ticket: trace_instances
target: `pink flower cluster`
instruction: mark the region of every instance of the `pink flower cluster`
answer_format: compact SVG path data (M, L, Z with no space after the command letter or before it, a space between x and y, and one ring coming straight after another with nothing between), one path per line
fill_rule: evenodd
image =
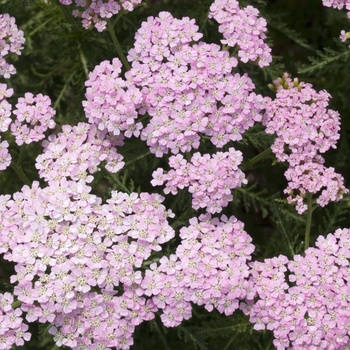
M7 141L3 141L1 142L0 143L0 170L5 170L11 163L12 158L10 154L8 148L9 148L9 144Z
M19 98L15 109L12 111L12 105L5 99L13 96L13 89L7 89L7 84L0 84L0 132L5 132L10 129L15 138L15 142L19 145L40 141L45 137L44 133L50 128L51 130L56 125L53 119L55 112L51 105L50 97L39 94L35 96L30 93L26 93L24 98ZM11 156L8 151L9 142L5 141L1 141L1 135L0 137L0 171L5 169L11 164ZM14 122L11 118L11 112L16 116Z
M249 61L256 61L260 67L268 66L272 61L271 50L268 45L263 41L266 39L266 20L259 16L259 11L251 5L241 9L237 0L215 0L210 8L209 18L214 18L219 24L219 32L223 34L224 40L221 40L222 43L232 47L239 46L238 55L241 61L245 63Z
M27 341L31 338L31 334L27 331L29 327L23 323L22 312L20 309L12 309L12 304L14 300L13 296L9 293L4 294L0 293L0 317L1 321L0 334L0 349L10 349L13 345L18 346L23 346L25 341Z
M36 159L36 167L39 171L39 176L49 183L65 179L77 181L83 180L89 183L93 180L92 174L99 170L98 166L105 161L107 170L114 173L120 170L124 165L123 159L122 155L117 152L116 147L123 144L119 136L114 136L108 135L107 131L100 131L93 125L86 123L79 123L75 126L63 125L62 132L55 135L51 135L42 143L43 151Z
M161 320L167 328L179 325L182 321L190 318L192 308L191 303L204 306L210 312L215 308L226 315L231 315L239 306L239 300L243 300L246 296L247 278L249 274L249 269L247 264L255 247L251 243L251 238L244 230L244 224L234 217L228 218L224 215L219 219L206 214L199 217L190 219L190 225L180 230L181 243L178 247L175 254L161 258L158 266L154 263L146 273L141 285L147 295L152 296L153 303L162 310Z
M253 262L250 281L252 293L247 298L247 302L241 305L244 313L248 315L256 330L267 329L272 331L275 339L274 344L277 350L289 349L302 350L317 350L321 349L342 350L350 347L350 263L350 229L339 229L326 237L320 236L316 243L316 248L307 248L304 256L296 255L290 262L284 255L260 262Z
M218 152L212 155L196 153L192 156L191 161L187 162L181 154L169 158L169 165L172 169L166 173L160 168L153 172L153 179L150 183L154 186L165 184L164 193L168 193L177 194L179 189L187 187L192 195L192 207L195 209L206 208L207 213L216 213L221 212L222 208L227 206L233 198L231 191L233 189L247 183L244 173L238 167L241 163L243 158L241 152L231 148L226 152Z
M138 137L142 128L142 122L134 123L138 115L138 110L141 106L142 96L140 91L128 81L123 80L120 76L122 64L119 59L115 58L112 62L104 61L97 65L89 75L89 79L84 83L87 87L86 94L87 101L82 101L86 116L90 124L95 124L99 130L104 131L116 136L122 133L126 137L134 136Z
M260 113L265 104L264 97L253 93L254 85L247 75L232 74L232 70L237 64L237 60L229 56L228 51L222 51L218 45L201 42L192 44L201 38L202 34L198 33L198 27L190 18L176 19L168 12L161 12L157 18L150 17L142 25L135 35L135 45L129 52L128 58L132 63L132 69L126 73L127 79L140 87L143 99L143 106L138 113L146 113L151 117L149 122L141 132L141 139L146 141L152 153L159 157L169 152L176 154L180 152L187 152L198 148L200 143L200 133L209 136L213 144L218 147L222 147L229 142L242 139L242 134L262 118Z
M167 218L174 215L161 204L164 198L156 194L141 193L128 195L120 192L112 192L111 198L103 204L100 198L89 193L91 189L83 181L75 182L62 180L43 189L35 181L31 188L24 186L21 192L17 192L11 196L0 196L1 227L0 234L0 252L4 259L14 263L15 274L9 279L14 286L14 295L22 302L21 309L26 312L26 318L28 322L38 321L42 323L49 322L52 326L51 331L58 346L64 345L76 349L109 349L113 347L120 349L128 349L132 343L132 334L135 327L143 321L152 319L157 308L152 301L147 299L141 286L143 278L140 268L145 260L151 256L152 251L161 251L161 245L174 237L174 231L167 222Z
M322 0L324 6L329 7L333 7L333 8L341 10L341 9L346 8L346 10L350 11L350 1L348 0Z
M11 105L6 99L12 96L14 91L11 87L9 90L6 84L0 84L0 132L4 132L8 131L10 125L12 120L11 119L11 115L12 107Z
M82 18L82 23L83 27L87 29L93 26L100 32L106 29L107 24L106 19L110 18L115 15L122 11L127 11L131 12L135 6L140 4L143 0L121 0L117 1L113 0L92 0L88 1L84 0L58 0L63 5L69 5L73 4L78 8L73 11L73 15L76 17Z
M12 111L12 106L6 99L12 96L14 92L13 89L8 89L6 84L0 84L0 132L4 133L10 129L17 145L27 144L41 140L46 136L44 134L48 128L53 129L56 125L53 119L55 112L51 106L51 101L49 97L39 94L35 96L30 93L26 93L24 98L19 98L15 109ZM25 41L23 32L17 29L15 19L7 14L0 14L0 77L10 78L10 74L15 74L16 71L13 65L7 63L4 57L11 53L20 55ZM3 141L0 135L0 170L4 170L11 164L11 156L8 150L9 146L8 141ZM12 121L12 113L15 117Z
M5 57L12 53L20 56L25 40L23 31L19 30L15 22L15 19L8 14L0 14L0 77L9 78L11 74L15 74L16 70L14 66L6 61Z
M279 161L286 161L292 166L310 161L315 158L318 152L324 153L331 148L336 148L337 139L339 139L340 123L339 113L328 108L330 94L325 91L316 92L310 83L299 83L296 78L293 82L286 72L283 77L275 81L276 97L266 104L266 111L263 119L263 123L266 127L265 131L269 134L276 134L276 138L271 148Z
M51 106L51 101L49 97L39 94L35 96L32 93L26 92L24 98L19 98L17 103L13 112L16 118L11 125L11 130L12 134L15 138L16 143L20 146L24 143L28 144L33 142L37 142L45 138L45 132L49 129L55 128L56 124L53 119L56 112Z
M288 182L288 187L283 191L288 195L287 199L290 204L294 204L298 213L302 213L308 209L308 206L304 203L305 197L307 193L314 194L319 194L316 203L322 207L326 206L331 201L338 201L342 199L344 194L349 192L347 188L344 185L344 179L341 175L336 173L333 167L328 168L323 165L316 162L309 162L289 168L285 173L285 176Z
M316 202L323 207L330 202L340 200L348 191L343 184L343 177L335 173L333 168L327 169L323 164L325 159L318 153L323 153L332 148L336 148L336 144L339 137L340 121L338 112L328 109L330 95L325 91L316 92L310 83L300 83L296 78L293 82L286 72L283 77L274 81L272 88L276 90L276 98L267 103L263 124L266 128L267 133L277 135L271 148L279 161L287 161L290 165L285 174L289 184L285 192L289 195L287 199L289 203L296 204L296 209L300 215L309 207L304 203L306 192L317 194L324 188Z
M11 112L12 108L11 104L7 102L6 98L12 97L13 93L13 89L8 89L6 84L0 84L0 132L7 132L12 121L11 118ZM7 141L3 141L0 135L0 170L4 170L10 165L11 161L11 156L8 150L9 145Z

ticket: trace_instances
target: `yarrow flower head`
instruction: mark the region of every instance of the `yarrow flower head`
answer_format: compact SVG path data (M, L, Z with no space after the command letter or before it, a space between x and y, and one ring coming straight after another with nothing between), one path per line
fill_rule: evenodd
M334 168L327 168L322 164L315 162L309 162L289 168L285 173L285 176L288 182L288 187L283 191L288 195L287 199L289 203L295 205L299 215L309 208L306 202L306 193L317 195L316 203L322 207L326 206L330 201L338 201L342 199L344 194L348 193L349 191L344 185L344 178L335 172Z
M182 155L172 156L169 160L169 164L172 169L165 174L162 168L158 168L153 174L152 185L156 186L165 184L164 193L168 193L177 194L179 189L187 187L192 195L192 207L195 209L206 208L208 213L214 213L221 212L222 208L227 206L233 198L231 191L233 189L247 183L244 173L238 168L243 158L241 152L231 147L228 152L218 152L212 155L196 153L192 156L191 161L187 162Z
M173 18L169 12L161 12L157 18L150 17L142 25L135 36L135 45L129 52L128 58L132 63L132 69L126 73L127 79L132 81L135 85L140 87L143 98L143 105L139 112L146 113L151 117L149 122L141 132L141 139L145 140L152 153L159 157L169 152L176 154L180 152L187 152L198 148L200 143L200 133L209 136L213 144L218 147L222 147L230 141L241 140L243 133L261 119L261 111L266 103L263 97L252 92L255 86L247 75L232 74L232 70L237 64L237 60L229 56L228 51L222 51L218 45L201 42L195 43L202 37L195 22L186 17L180 20Z
M77 7L73 11L73 15L76 17L82 18L82 23L83 27L87 29L93 26L100 32L106 29L107 24L106 19L110 18L115 15L122 11L126 11L130 12L133 11L134 7L142 2L142 0L121 0L117 1L113 0L92 0L88 2L80 0L58 0L63 5L69 5L73 4Z
M113 173L119 171L124 165L123 156L117 152L116 146L124 145L120 136L111 136L105 130L100 132L95 125L80 122L77 126L63 125L62 132L55 135L50 135L47 140L43 140L43 153L38 156L36 160L36 167L39 171L39 176L48 182L56 182L64 178L67 179L77 181L83 180L90 183L93 179L92 174L99 170L99 166L102 162L106 162L105 169Z
M11 119L11 113L12 107L11 105L6 99L12 96L14 92L12 88L8 89L6 84L0 84L0 132L5 132L8 130L12 120Z
M244 230L244 224L232 216L228 218L224 215L220 218L213 218L208 214L199 217L190 219L190 225L180 230L181 243L178 247L175 254L161 258L158 265L154 264L146 273L141 285L146 295L150 295L154 304L162 310L161 319L165 327L173 327L179 325L182 321L191 318L192 303L203 306L210 312L215 308L226 315L231 315L239 306L239 301L246 297L246 287L249 270L247 264L255 247L251 243L251 238Z
M8 89L6 84L0 84L0 132L7 132L12 121L11 117L11 113L12 107L10 103L5 100L13 95L13 89ZM11 161L11 156L8 150L9 144L7 141L2 141L1 136L0 137L0 170L4 170L10 165Z
M286 161L293 166L310 161L315 158L318 152L323 153L327 151L331 148L336 148L336 143L340 136L340 122L339 113L328 108L329 100L331 96L325 91L316 92L310 83L301 83L296 79L292 80L286 72L283 77L275 81L271 88L276 91L276 98L269 101L266 105L266 111L262 121L267 133L276 135L275 141L271 148L279 161Z
M348 0L322 0L324 6L328 7L332 7L340 10L344 8L349 11L350 11L350 1Z
M272 331L275 339L273 343L277 350L292 349L327 349L342 350L350 346L350 304L349 292L350 270L350 229L339 229L325 237L321 236L317 239L316 248L307 248L304 256L296 255L289 261L284 255L260 262L252 262L251 280L251 292L246 302L241 304L241 308L254 324L254 329L258 330L267 329Z
M325 159L318 153L323 153L332 148L336 148L336 143L339 138L340 122L339 113L328 108L328 103L330 96L326 91L316 92L311 84L299 83L298 79L292 80L286 72L282 78L276 80L269 87L276 92L276 97L266 104L266 112L263 119L263 123L266 127L266 133L275 134L276 138L271 148L279 161L285 161L289 162L289 169L284 173L288 182L288 186L284 191L288 196L288 202L295 205L299 215L308 209L307 200L307 193L319 195L315 202L321 206L325 206L331 201L337 201L343 198L344 194L349 192L344 185L344 178L335 172L334 168L326 168L323 164Z
M122 65L119 59L115 58L112 62L105 61L96 66L93 71L89 74L89 79L84 83L87 88L86 95L87 101L82 101L86 116L90 124L95 124L99 130L103 131L107 130L109 134L117 136L122 134L126 137L139 136L142 128L142 122L135 123L135 120L138 116L138 110L141 106L142 98L141 92L130 81L126 81L120 78L121 69Z
M132 336L135 326L146 320L154 319L154 313L158 308L145 295L141 287L142 275L139 269L145 260L149 258L153 251L161 251L161 245L174 237L174 231L166 220L174 215L161 204L164 198L157 194L139 193L126 194L114 191L104 205L100 198L90 193L91 188L83 182L67 181L63 179L42 189L36 181L31 187L25 186L11 197L0 196L1 227L0 232L0 252L6 260L13 262L15 272L10 280L14 287L14 295L22 302L21 309L26 312L26 319L30 322L51 323L51 331L58 346L64 345L76 350L83 344L90 349L105 348L129 349L132 344Z
M0 77L9 78L11 75L16 73L16 70L14 66L6 61L7 56L12 53L16 55L20 55L23 48L23 44L25 43L25 40L23 31L19 30L15 22L15 18L11 17L9 14L5 13L6 14L0 14Z
M31 335L28 331L29 328L27 324L23 323L22 311L18 308L14 309L12 308L12 304L14 301L12 294L8 293L0 293L0 316L1 320L0 335L0 349L10 349L14 346L23 346L26 341L30 340Z
M219 24L219 32L222 33L225 39L220 41L223 43L231 47L239 46L238 55L241 61L245 63L249 61L256 61L260 67L268 66L272 61L271 50L264 40L266 39L266 20L259 16L259 11L251 5L241 9L238 1L234 0L215 0L210 8L209 18L214 18Z
M12 134L15 138L17 145L28 144L33 142L37 142L45 138L45 132L49 129L55 128L56 124L53 118L56 112L51 106L51 101L49 97L39 94L35 96L31 93L27 92L23 98L19 98L14 110L13 113L16 117L10 126Z
M0 143L0 170L5 170L11 163L12 158L10 154L8 148L9 148L9 144L7 141L3 141L1 142Z

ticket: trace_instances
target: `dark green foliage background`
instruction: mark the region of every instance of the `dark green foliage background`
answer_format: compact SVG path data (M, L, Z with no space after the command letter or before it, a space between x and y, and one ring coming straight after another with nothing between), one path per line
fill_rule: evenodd
M268 21L268 38L274 57L274 63L263 70L253 64L239 65L238 72L247 72L253 80L260 94L273 96L267 85L287 71L299 80L312 83L317 90L325 89L333 96L330 108L340 111L342 124L341 139L336 150L329 151L326 155L327 165L332 166L345 177L347 188L350 184L350 95L349 48L337 39L341 29L350 29L350 24L344 12L323 7L320 0L258 0L240 1L242 5L250 4L258 8ZM81 27L80 21L71 15L71 9L49 0L0 0L0 10L15 17L20 28L25 32L26 44L21 56L13 58L18 74L5 82L15 90L11 103L28 91L49 95L56 110L57 133L63 124L74 124L85 119L81 103L84 98L84 85L88 72L103 60L110 60L117 55L108 32L99 33L95 30L86 30ZM246 187L234 190L234 200L223 212L228 215L235 215L245 223L247 232L251 235L256 248L253 258L258 260L283 254L289 257L302 252L306 217L298 215L284 200L283 189L287 186L283 174L286 168L284 164L276 163L272 157L244 170L250 182ZM254 332L252 326L240 311L229 317L225 317L216 312L208 313L202 308L195 307L192 319L173 329L164 328L158 318L136 328L133 350L193 350L197 349L220 350L273 349L271 332ZM162 11L168 11L178 18L185 16L195 18L204 36L204 41L219 43L220 37L215 22L206 18L212 0L148 0L134 11L117 19L115 29L125 53L132 47L134 35L143 20ZM147 147L142 141L133 138L127 141L120 151L124 155L127 165L121 172L113 176L104 171L96 174L92 191L106 199L114 188L125 191L161 191L150 186L151 174L159 166L166 166L168 158L158 159L147 153ZM311 245L319 235L324 235L340 227L350 227L349 208L350 204L348 196L343 201L315 210L312 226ZM241 150L247 160L269 147L273 139L265 134L262 126L256 126L244 135L243 141L228 145ZM199 214L190 208L189 192L183 191L177 196L167 196L166 205L178 215L172 224L177 229L186 224L191 216ZM47 332L48 325L32 325L33 338L23 349L51 350L57 349ZM41 152L40 144L25 146L22 151L21 166L31 180L39 180L34 164L36 156ZM21 189L23 184L12 169L0 172L0 194L12 193ZM12 267L1 261L0 286L1 291L12 290L7 278L12 274ZM19 150L10 134L5 134L11 145L11 153L15 162L19 161ZM164 248L163 255L175 251L176 239ZM199 151L215 152L214 148L204 140Z

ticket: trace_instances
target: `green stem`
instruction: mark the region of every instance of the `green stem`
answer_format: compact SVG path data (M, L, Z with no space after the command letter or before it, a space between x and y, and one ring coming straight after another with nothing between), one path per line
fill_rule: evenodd
M149 156L150 154L151 156L151 152L147 152L147 153L141 155L134 159L130 161L125 164L125 167L127 167L133 163L134 163L140 160Z
M66 92L68 88L76 73L75 69L80 65L77 64L72 67L71 72L67 79L65 79L65 82L62 88L59 93L59 94L54 103L53 106L53 107L56 111L58 107L62 98ZM57 121L57 118L56 119Z
M28 177L27 176L22 169L21 166L14 163L13 164L12 162L11 167L22 181L24 183L30 187L32 184Z
M236 338L237 336L237 334L234 334L229 340L228 342L223 349L223 350L227 350L231 348L231 345Z
M269 147L260 153L249 160L246 161L242 163L241 169L248 169L253 167L253 165L264 159L269 157L272 153L271 148Z
M80 59L82 63L84 71L86 78L87 80L89 77L89 71L87 65L87 61L85 56L80 46L79 51L79 53Z
M22 181L22 182L30 187L32 183L31 182L30 180L24 172L21 166L24 154L24 150L25 146L24 144L20 149L19 155L16 163L14 162L11 163L11 167Z
M130 71L131 67L125 56L118 40L113 26L110 20L108 18L107 23L107 28L112 40L118 55L124 66L128 71L129 69Z
M162 330L162 326L161 326L159 321L157 317L155 320L155 325L160 338L164 346L164 349L169 350L171 350L167 343L167 342L163 334Z
M19 157L18 155L17 164L19 166L21 166L24 154L24 151L26 146L24 143L20 148Z
M111 173L110 172L110 177L115 181L120 189L125 191L126 193L130 194L131 192L120 180L118 176L118 175Z
M67 7L68 6L63 6L58 2L60 1L55 0L56 5L59 7L62 13L65 18L74 28L74 30L78 30L76 31L81 32L84 30L82 26L78 24L75 18Z
M309 193L306 195L308 208L307 213L307 219L305 231L305 244L304 246L305 250L309 247L310 243L310 234L311 228L312 214L314 209L312 204L312 194Z

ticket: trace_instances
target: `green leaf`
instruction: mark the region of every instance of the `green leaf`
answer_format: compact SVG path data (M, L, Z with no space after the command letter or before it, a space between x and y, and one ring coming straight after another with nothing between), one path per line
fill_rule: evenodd
M344 51L339 51L329 48L325 48L324 51L316 51L316 57L309 57L310 64L302 66L298 71L299 74L310 74L322 69L326 66L334 63L338 61L342 61L347 62L350 56L350 51L347 47Z

